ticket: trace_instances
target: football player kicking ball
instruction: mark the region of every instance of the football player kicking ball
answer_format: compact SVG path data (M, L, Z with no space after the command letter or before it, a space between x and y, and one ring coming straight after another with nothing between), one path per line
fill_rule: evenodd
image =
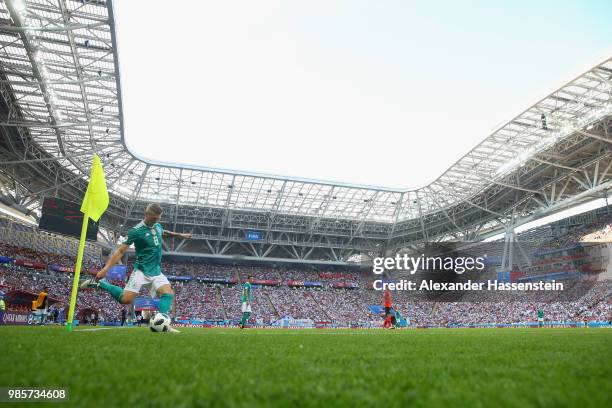
M188 239L192 237L191 233L183 234L164 230L159 222L163 210L159 204L154 203L148 205L145 210L144 220L129 230L127 238L109 259L106 264L97 274L95 278L85 280L81 283L80 288L98 288L107 292L116 300L122 304L132 304L143 286L149 289L152 296L156 293L160 296L159 307L159 313L168 313L172 308L174 297L174 293L168 280L161 270L162 248L162 237L177 237ZM119 262L132 243L135 247L136 258L131 276L124 289L111 284L104 278L112 266ZM171 327L168 331L178 333L179 331Z
M251 308L252 288L252 284L253 276L248 276L248 280L243 284L243 288L241 302L242 302L241 306L241 310L243 314L239 326L242 330L245 328L251 313L252 312Z

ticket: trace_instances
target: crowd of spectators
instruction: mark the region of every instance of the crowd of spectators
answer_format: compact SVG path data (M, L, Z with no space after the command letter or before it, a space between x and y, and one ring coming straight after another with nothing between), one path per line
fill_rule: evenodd
M221 303L217 288L214 285L189 282L174 282L172 286L175 292L176 306L175 316L190 318L203 318L217 320L225 320L223 304Z
M240 318L241 284L251 275L258 281L268 281L269 285L255 285L251 319L273 322L288 316L294 319L337 322L380 321L380 316L372 312L371 306L382 304L382 293L371 288L371 283L376 277L367 271L316 268L311 266L263 266L203 263L192 261L182 262L175 259L164 259L162 269L167 276L194 277L188 282L172 282L176 294L175 313L177 317L220 321ZM536 309L544 309L548 321L608 321L612 319L612 280L588 283L588 288L569 288L581 292L573 298L555 298L556 293L542 294L537 298L516 298L507 292L494 292L472 298L468 296L460 301L441 298L434 300L417 292L394 292L394 306L413 326L528 322L537 320ZM56 301L53 307L65 313L69 301L73 278L73 273L50 270L49 265L57 265L71 270L75 263L74 257L17 246L7 243L0 243L0 256L46 265L35 269L14 263L0 264L0 285L3 291L19 290L36 294L45 286L50 288L49 296ZM122 307L105 292L97 290L81 290L77 302L77 316L80 310L95 310L101 319L114 320L120 316ZM611 216L587 225L578 227L560 237L555 237L540 246L540 250L547 248L559 248L588 236L604 239L612 234ZM83 262L84 274L93 273L101 267L101 259L88 257ZM296 282L321 282L319 287L292 286ZM353 284L355 289L334 288L338 284ZM28 307L9 304L8 309L18 310ZM215 277L226 282L213 283ZM208 278L205 283L196 278ZM122 287L125 282L114 282ZM130 260L127 271L132 269Z
M41 263L47 265L56 265L63 267L73 268L76 261L75 257L47 252L42 252L24 247L20 247L5 243L0 243L0 256L27 261L35 263ZM88 270L98 268L102 265L99 259L91 258L84 258L82 262L82 268Z
M394 292L394 307L414 325L437 325L528 322L536 320L536 309L543 308L549 321L609 321L612 317L612 281L603 281L592 284L579 298L572 300L539 299L535 300L515 300L508 293L498 292L472 300L468 298L459 302L433 301L417 294L402 292ZM253 302L253 320L260 319L268 324L288 315L295 319L311 319L315 321L343 322L378 321L380 317L371 313L370 306L382 304L381 292L366 288L352 289L316 288L293 288L285 286L261 286L255 288ZM240 304L241 286L237 284L211 284L191 281L172 283L176 293L176 316L215 321L240 318ZM56 307L64 309L68 305L72 281L72 274L49 271L37 271L14 265L1 265L0 270L0 285L36 294L45 286L50 288L49 296L59 302ZM106 293L98 290L81 290L77 302L77 315L80 309L91 309L97 311L100 318L107 320L117 319L121 314L121 306ZM300 275L294 270L294 276Z

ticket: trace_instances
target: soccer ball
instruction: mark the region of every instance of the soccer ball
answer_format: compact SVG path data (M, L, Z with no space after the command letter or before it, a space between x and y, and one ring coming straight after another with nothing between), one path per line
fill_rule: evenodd
M164 313L157 313L151 318L149 323L151 331L156 332L164 332L168 331L171 321L170 317Z

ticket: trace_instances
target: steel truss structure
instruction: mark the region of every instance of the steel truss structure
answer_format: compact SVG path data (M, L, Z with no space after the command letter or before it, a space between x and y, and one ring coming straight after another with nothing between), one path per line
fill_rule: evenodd
M43 197L49 194L79 202L83 197L93 153L102 156L112 203L102 222L109 243L142 217L143 207L149 202L161 202L167 228L195 233L195 241L167 243L170 252L286 259L344 261L357 254L387 254L425 240L474 240L608 192L612 182L612 58L607 59L553 92L492 133L429 186L405 191L217 170L204 167L171 165L143 160L126 147L122 125L121 90L112 1L36 0L7 0L0 4L0 167L1 201L27 213L39 207ZM265 239L255 243L245 240L246 230L262 231Z

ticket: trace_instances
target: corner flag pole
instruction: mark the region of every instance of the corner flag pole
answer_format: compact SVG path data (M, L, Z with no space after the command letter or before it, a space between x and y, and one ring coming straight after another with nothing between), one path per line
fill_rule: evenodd
M86 238L88 223L90 218L97 222L108 207L109 201L109 197L101 161L98 155L94 155L89 184L80 210L84 214L76 265L75 265L73 286L71 296L67 325L68 332L72 332L72 327L79 285L79 280Z
M67 328L68 332L72 332L72 324L73 322L79 283L80 274L86 238L87 227L88 227L89 214L85 212L84 216L80 239L78 252L77 259L74 271L74 277L72 290L69 309L67 324Z

